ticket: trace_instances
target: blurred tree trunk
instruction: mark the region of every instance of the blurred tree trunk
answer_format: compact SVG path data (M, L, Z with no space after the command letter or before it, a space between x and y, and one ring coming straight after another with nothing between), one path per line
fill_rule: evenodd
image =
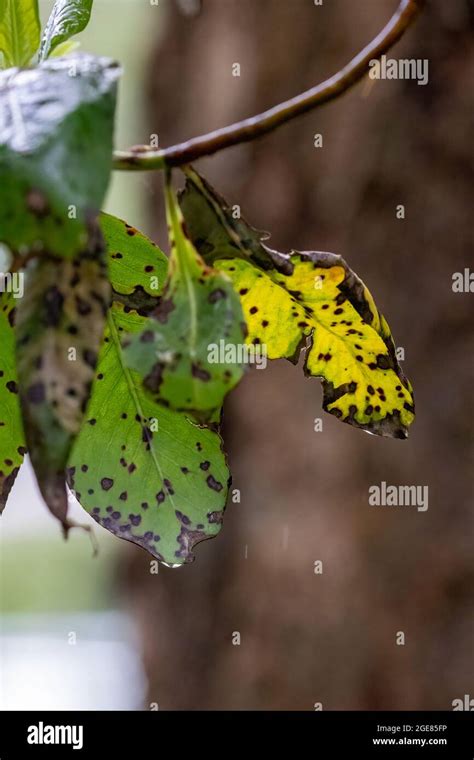
M319 383L304 379L300 368L277 362L264 372L251 372L227 404L225 439L241 503L230 503L220 538L198 546L195 565L150 576L146 554L130 548L124 574L131 607L140 624L151 701L163 708L312 709L317 701L326 709L450 709L452 700L472 690L472 620L473 598L472 528L469 444L472 425L468 295L452 294L451 275L467 266L472 253L473 107L473 5L463 0L434 0L392 55L429 59L430 81L426 87L411 81L365 81L344 97L257 142L199 162L199 170L258 227L272 230L273 247L332 250L343 255L368 283L406 355L404 367L415 385L418 417L408 442L376 439L322 414ZM200 15L185 17L168 1L165 32L152 61L149 78L150 133L157 133L164 146L260 111L303 90L336 71L379 31L397 4L388 0L335 1L316 6L309 0L205 0ZM429 486L429 511L368 507L368 486L382 482ZM163 240L162 214L156 192L151 207L158 240ZM316 417L323 417L323 432L313 432ZM232 63L241 63L241 77L232 77ZM395 217L398 204L405 205L405 220ZM323 148L314 148L314 134L323 135ZM233 631L241 633L241 646L232 645ZM324 562L322 576L313 571L316 560ZM395 643L399 631L405 632L405 647Z

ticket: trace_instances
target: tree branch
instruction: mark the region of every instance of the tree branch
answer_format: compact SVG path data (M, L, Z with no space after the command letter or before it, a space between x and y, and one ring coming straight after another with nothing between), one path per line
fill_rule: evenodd
M258 115L180 144L156 151L146 146L138 146L127 151L118 151L114 153L113 168L119 170L150 170L183 165L205 156L209 156L223 149L255 139L272 131L281 125L319 106L336 98L349 89L367 73L370 61L378 59L398 41L414 20L425 4L425 0L401 0L399 7L391 19L374 40L370 43L338 73L311 89L293 98Z

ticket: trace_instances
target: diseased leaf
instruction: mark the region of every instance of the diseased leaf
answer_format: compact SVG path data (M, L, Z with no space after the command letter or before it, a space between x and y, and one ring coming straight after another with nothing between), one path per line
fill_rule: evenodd
M241 298L248 329L248 342L265 344L269 358L288 358L297 362L300 346L306 341L305 374L323 378L324 401L323 408L346 422L375 434L403 438L414 418L414 404L411 386L397 362L394 344L386 321L378 311L368 289L340 256L321 252L293 252L289 255L273 251L258 240L258 234L240 218L238 232L229 216L229 209L213 191L194 171L189 170L186 190L181 197L181 203L190 234L201 255L228 274ZM262 267L256 266L254 253L257 248Z
M186 228L191 239L206 262L210 264L221 258L243 258L264 269L279 268L281 262L272 258L273 252L265 248L262 242L270 235L251 227L241 216L239 207L230 207L208 182L191 167L187 166L183 170L187 180L184 190L179 193L179 201L186 223Z
M27 444L40 489L49 508L67 531L67 494L65 484L65 469L73 442L80 430L89 396L103 334L110 293L105 262L101 253L102 241L98 238L97 249L87 251L80 259L68 260L43 256L30 262L27 268L25 289L26 295L18 305L16 323L17 357L20 397Z
M121 538L140 545L161 561L171 565L178 565L194 560L193 548L199 541L215 536L220 530L228 489L229 476L220 436L213 429L196 424L184 414L166 408L150 399L145 393L139 375L125 365L120 339L142 331L146 320L135 308L145 299L145 311L160 301L149 277L157 276L161 284L168 260L154 244L128 225L109 216L102 216L102 228L107 241L114 302L108 316L108 323L87 415L87 421L77 439L69 461L69 483L84 508L104 527ZM153 267L153 271L144 271L146 267Z
M156 244L129 224L111 215L102 213L101 218L101 227L107 246L109 277L112 284L114 300L123 302L128 307L132 306L143 316L157 307L159 296L162 292L167 275L168 261L166 257Z
M18 393L18 384L15 351L15 340L13 327L15 315L16 300L10 292L0 292L0 442L0 513L2 512L26 452L22 424ZM0 286L3 284L0 277Z
M144 379L144 385L155 399L175 409L192 411L199 419L208 419L216 409L221 408L225 395L240 381L243 371L238 348L244 343L245 327L240 302L227 276L207 266L187 237L181 213L170 187L166 191L168 224L170 233L171 253L169 274L160 303L144 326L142 333L134 338L126 348L125 357L128 365L139 372Z
M60 257L75 257L87 248L90 226L102 204L109 180L112 159L114 114L116 97L116 84L120 71L116 64L107 59L79 54L63 59L52 59L33 70L13 70L0 73L0 234L0 242L6 243L16 255L43 252Z
M27 66L38 48L40 40L40 22L37 0L0 0L0 68L9 68L15 66Z
M92 7L93 0L56 0L42 36L41 45L39 55L39 60L42 61L49 57L58 46L66 42L73 36L84 30L89 23Z

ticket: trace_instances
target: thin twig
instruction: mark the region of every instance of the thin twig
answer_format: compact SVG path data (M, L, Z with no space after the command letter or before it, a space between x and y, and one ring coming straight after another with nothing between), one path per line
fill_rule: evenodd
M113 168L120 170L149 170L183 165L226 148L249 141L266 134L294 118L338 97L363 77L368 71L370 61L378 59L396 43L414 20L425 4L425 0L402 0L396 12L377 37L343 68L338 73L311 89L261 114L185 142L157 151L145 146L138 146L127 151L117 151L114 155Z

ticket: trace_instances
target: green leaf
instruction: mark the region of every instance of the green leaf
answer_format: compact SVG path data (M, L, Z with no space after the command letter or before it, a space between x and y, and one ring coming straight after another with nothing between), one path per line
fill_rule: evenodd
M101 228L107 245L109 277L112 284L114 300L123 302L127 307L131 306L144 316L157 306L167 276L168 260L156 244L133 227L122 220L110 215L102 213L101 218Z
M53 59L32 70L14 70L0 73L0 242L6 243L15 254L41 253L72 258L80 254L87 246L91 223L103 203L110 176L113 145L113 130L117 80L120 72L116 64L107 59L80 54L63 59Z
M144 313L159 301L151 277L165 278L167 259L156 246L131 227L112 217L103 216L102 228L107 241L114 302L109 312L107 328L87 415L87 421L76 441L69 463L69 483L84 508L107 530L146 549L159 560L171 565L179 565L193 560L193 546L200 541L215 536L220 530L227 494L229 476L220 436L211 428L197 425L185 415L157 404L145 393L139 375L125 365L121 341L124 337L141 332L146 320L135 308L142 298L145 304Z
M0 514L3 510L26 451L22 424L18 393L18 383L15 352L15 339L13 326L15 314L16 301L11 292L0 292L0 343L1 347L0 356Z
M203 256L231 277L235 288L239 292L248 328L248 342L264 344L269 358L287 358L297 362L302 344L307 342L304 370L307 375L322 378L324 395L323 408L343 421L378 435L404 438L414 418L414 404L411 386L397 362L395 347L387 323L377 309L370 293L364 284L339 255L320 252L293 252L289 255L270 250L258 238L258 234L241 219L237 230L229 214L229 208L192 169L188 174L187 186L181 202L188 229L196 246ZM256 266L254 253L257 248L262 266Z
M167 212L171 249L170 272L160 303L144 326L144 330L126 348L125 355L128 365L142 374L146 388L155 399L175 409L193 412L200 419L208 419L222 404L225 396L239 381L243 373L243 361L241 348L245 339L245 326L240 302L228 277L206 265L188 238L184 228L182 215L171 188L166 187Z
M89 22L91 13L93 0L56 0L42 37L39 58L42 61L49 57L57 47L85 29Z
M67 494L65 484L65 469L73 442L81 427L93 379L103 334L110 292L105 263L101 256L101 240L97 250L84 252L83 257L74 260L56 259L44 256L30 262L26 271L25 296L18 305L15 325L20 399L28 449L41 492L50 510L62 523L67 531Z
M16 66L27 66L38 48L40 39L40 21L37 0L0 0L0 68L8 68Z
M80 42L71 40L68 40L57 46L51 54L53 58L66 56L78 50L80 46Z

